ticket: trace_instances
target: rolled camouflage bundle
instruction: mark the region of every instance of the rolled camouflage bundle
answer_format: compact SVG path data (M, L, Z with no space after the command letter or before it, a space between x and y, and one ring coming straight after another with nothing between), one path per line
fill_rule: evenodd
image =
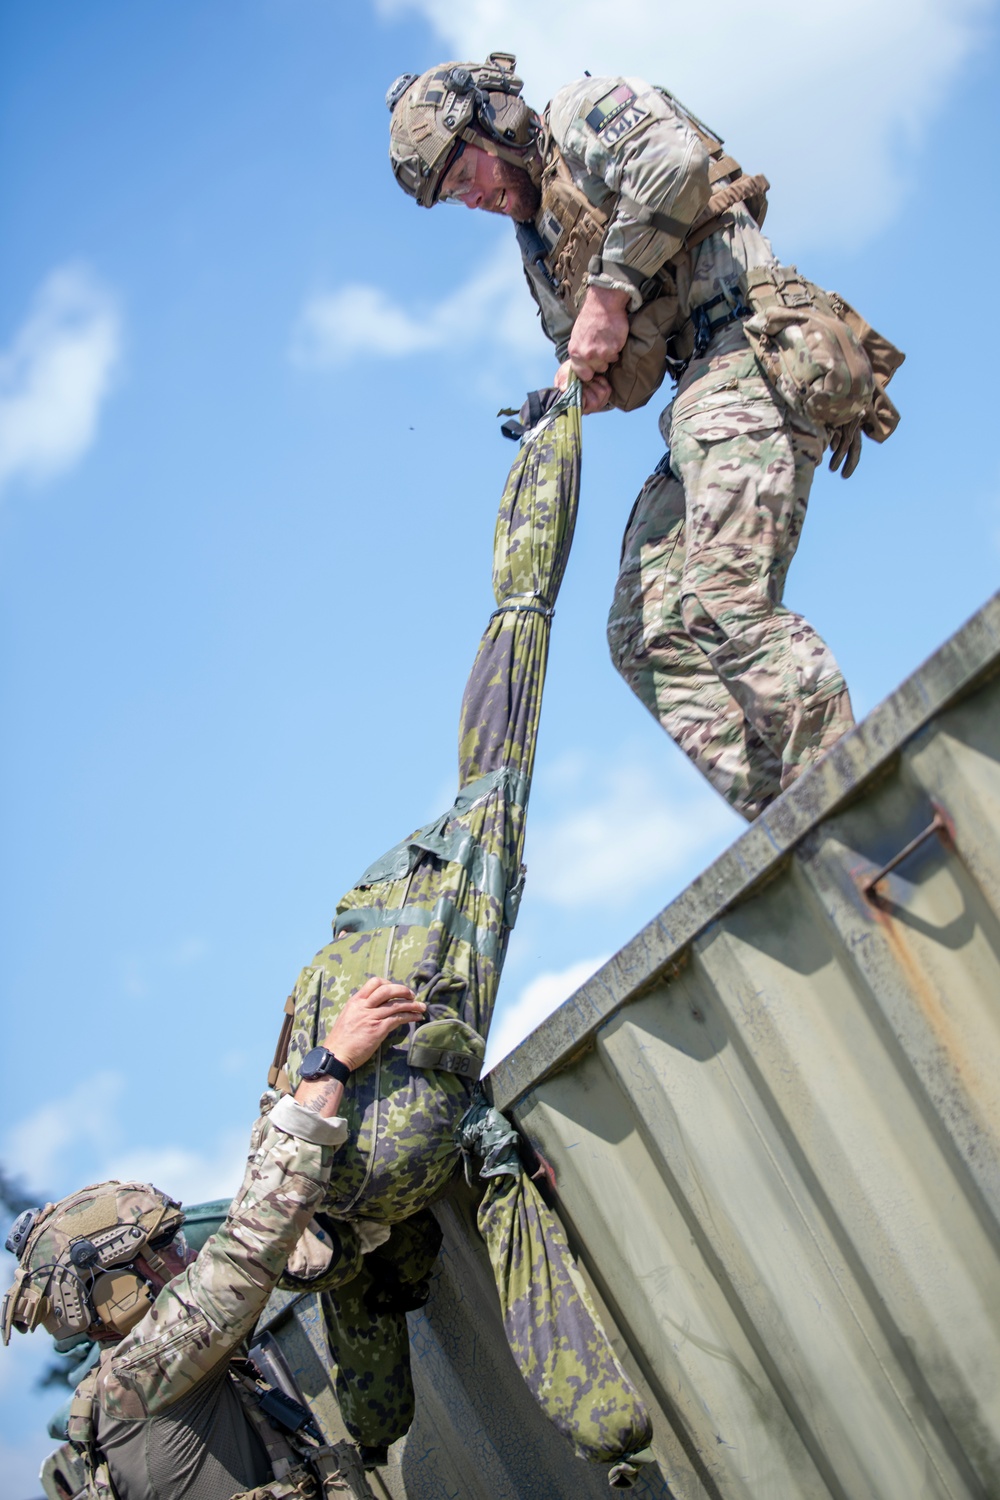
M574 1262L561 1224L520 1164L517 1133L481 1093L460 1125L460 1138L466 1151L483 1162L479 1173L488 1183L476 1220L487 1247L499 1295L506 1338L526 1384L555 1427L571 1442L578 1456L593 1462L618 1463L611 1476L613 1487L630 1488L638 1471L626 1460L645 1450L653 1432L645 1406L613 1351Z
M342 1106L351 1132L333 1177L327 1209L337 1220L363 1217L393 1224L433 1200L452 1175L460 1157L453 1132L471 1100L470 1084L478 1077L508 938L520 900L525 811L533 766L553 607L573 537L580 477L580 389L575 384L525 439L505 485L495 532L493 578L497 607L484 632L464 695L459 730L459 793L449 810L374 862L338 904L333 939L298 976L286 1074L294 1087L303 1056L317 1045L350 995L371 976L383 976L409 984L428 1005L428 1020L412 1034L388 1043L349 1079ZM453 1067L413 1067L410 1047L448 1055Z
M459 791L450 809L373 863L337 906L333 941L303 970L296 985L286 1077L294 1088L302 1058L322 1039L348 997L371 976L384 976L409 984L428 1005L428 1020L401 1040L387 1042L348 1082L342 1107L350 1131L332 1175L322 1227L336 1244L322 1293L342 1413L353 1436L366 1448L381 1449L406 1432L413 1415L405 1310L419 1305L441 1237L427 1208L453 1176L463 1152L455 1133L472 1102L509 935L520 899L525 815L534 760L553 609L572 541L580 482L581 392L576 383L525 437L504 489L495 533L493 583L497 606L484 632L463 698L459 736ZM519 1167L490 1182L480 1214L513 1353L536 1398L582 1456L608 1462L649 1442L649 1419L578 1286L561 1227ZM386 1244L363 1258L353 1223L362 1219L395 1226Z

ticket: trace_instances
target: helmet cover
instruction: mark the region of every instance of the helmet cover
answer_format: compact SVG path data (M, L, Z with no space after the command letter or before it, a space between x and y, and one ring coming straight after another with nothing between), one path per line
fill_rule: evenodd
M528 169L540 126L535 115L520 97L522 81L514 72L515 57L494 51L485 64L445 62L420 75L402 74L389 89L385 98L392 115L389 152L392 169L399 185L423 207L432 207L439 197L441 184L462 140Z
M41 1325L58 1340L80 1333L96 1335L123 1334L141 1318L152 1299L149 1283L133 1268L139 1255L156 1265L158 1252L176 1235L185 1218L178 1203L145 1183L110 1181L85 1188L39 1211L20 1237L16 1276L4 1299L0 1319L4 1344L8 1343L12 1327L26 1333Z

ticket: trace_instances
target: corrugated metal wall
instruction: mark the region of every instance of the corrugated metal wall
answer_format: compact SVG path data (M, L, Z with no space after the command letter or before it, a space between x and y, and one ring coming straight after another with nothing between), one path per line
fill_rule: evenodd
M658 1406L657 1448L674 1494L740 1500L793 1497L898 1500L1000 1496L1000 678L974 685L998 658L1000 607L995 599L789 798L751 831L494 1075L495 1094L555 1169L559 1208ZM525 1071L558 1062L582 1046L589 1050L550 1077L525 1084ZM873 876L934 824L895 868L869 890Z
M654 1411L659 1464L676 1500L987 1500L1000 1492L1000 681L999 595L490 1076L493 1095L555 1170L557 1207ZM599 1494L604 1480L575 1460L526 1399L503 1341L487 1265L460 1197L442 1209L446 1249L430 1305L411 1321L418 1399L417 1424L373 1489L396 1500L546 1500ZM649 1472L639 1494L664 1496L661 1477ZM913 845L874 887L873 876Z

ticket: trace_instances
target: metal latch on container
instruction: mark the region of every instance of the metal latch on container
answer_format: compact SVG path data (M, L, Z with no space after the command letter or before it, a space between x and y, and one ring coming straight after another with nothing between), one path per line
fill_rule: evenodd
M932 822L881 868L860 884L861 892L868 900L879 900L875 888L881 880L899 865L920 846L937 833L950 843L953 837L950 821L943 810L934 803L935 810Z

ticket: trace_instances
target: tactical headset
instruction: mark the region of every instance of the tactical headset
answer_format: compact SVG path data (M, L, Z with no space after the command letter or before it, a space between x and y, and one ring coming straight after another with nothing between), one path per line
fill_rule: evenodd
M123 1336L138 1323L156 1296L156 1288L137 1266L139 1258L155 1273L165 1269L159 1253L175 1238L184 1220L179 1204L145 1184L112 1182L86 1188L54 1205L20 1214L12 1228L5 1247L18 1258L18 1268L0 1314L3 1342L7 1344L12 1327L26 1333L42 1325L58 1340L86 1331L95 1336Z
M431 208L439 199L442 180L464 143L475 145L535 175L540 164L535 149L541 122L520 96L522 81L514 72L516 58L511 54L492 52L484 65L457 62L445 63L421 75L403 74L393 83L385 98L391 113L390 155L393 171L400 186L422 206Z

